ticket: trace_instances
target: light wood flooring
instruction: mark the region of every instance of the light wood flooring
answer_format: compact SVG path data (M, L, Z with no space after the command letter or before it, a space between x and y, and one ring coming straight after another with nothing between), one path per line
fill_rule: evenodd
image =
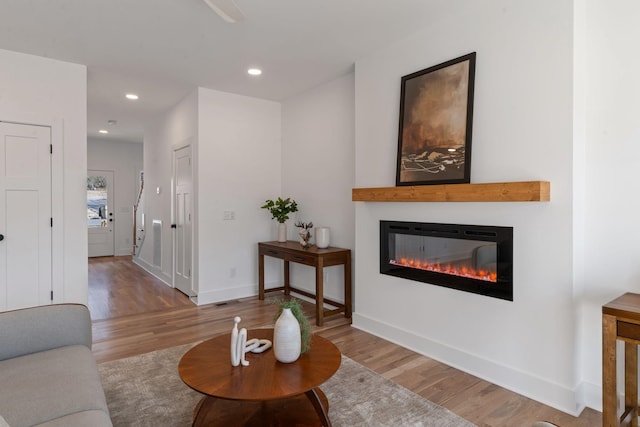
M89 305L93 320L93 351L99 363L210 338L217 334L230 332L233 316L242 316L241 326L249 329L273 325L274 303L282 294L267 294L267 300L261 302L255 297L197 307L184 295L161 282L131 262L130 257L106 257L89 259ZM479 426L530 426L534 421L546 420L563 427L601 426L602 420L601 413L586 408L578 419L520 395L350 326L350 321L339 315L328 318L322 328L315 327L315 332L335 343L345 355L383 376L448 409ZM313 305L304 303L305 310L311 319L313 315Z

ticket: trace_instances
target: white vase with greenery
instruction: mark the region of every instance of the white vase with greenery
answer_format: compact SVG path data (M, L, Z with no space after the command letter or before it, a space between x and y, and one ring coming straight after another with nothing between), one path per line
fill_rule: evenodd
M275 219L278 223L278 242L287 242L286 231L286 226L285 222L289 219L289 214L298 211L297 203L290 198L283 199L279 197L277 200L266 200L265 203L261 208L266 209L271 213L273 219Z
M286 242L287 240L287 231L286 224L284 223L278 223L278 237L277 241L280 242Z
M284 308L280 316L275 324L273 341L274 355L279 362L286 363L291 363L295 361L299 358L301 351L301 332L299 322L293 314L290 308Z

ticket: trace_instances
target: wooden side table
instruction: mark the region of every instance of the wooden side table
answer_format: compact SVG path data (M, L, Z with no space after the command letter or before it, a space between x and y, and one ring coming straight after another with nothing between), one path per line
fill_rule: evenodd
M293 363L281 363L275 360L273 348L261 354L246 353L249 366L232 367L229 348L231 334L227 333L198 344L185 353L179 362L178 371L181 379L191 388L206 395L194 409L193 427L240 426L316 426L332 427L328 414L329 404L326 396L319 387L337 371L341 363L341 352L330 340L312 334L311 348ZM259 338L273 340L273 329L248 330L248 338Z
M321 249L314 245L304 250L299 243L294 241L280 242L258 242L259 264L259 299L264 300L265 292L284 290L285 296L293 292L315 299L316 311L316 324L322 327L325 316L344 312L344 317L351 318L351 251L347 249L332 247ZM344 265L344 304L324 297L323 270L325 266ZM298 263L315 267L315 294L290 286L290 275L289 266L290 262ZM268 256L284 260L284 286L272 288L265 290L264 285L264 256ZM324 303L337 308L330 310L324 310Z
M603 427L626 426L638 427L638 346L640 342L640 294L630 293L625 293L602 307L603 336L602 349L603 369L602 373L603 395ZM617 357L616 350L616 343L618 339L625 342L625 407L622 415L618 417L617 398L617 389L616 366Z

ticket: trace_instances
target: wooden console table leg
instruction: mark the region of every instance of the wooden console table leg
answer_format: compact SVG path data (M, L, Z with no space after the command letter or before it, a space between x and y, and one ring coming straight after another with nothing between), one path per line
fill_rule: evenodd
M289 261L285 260L284 263L284 294L286 295L290 295L290 268Z
M616 427L619 425L617 413L617 396L616 365L616 338L617 334L616 319L614 316L603 314L602 317L603 326L602 331L602 360L603 366L602 375L603 397L603 427Z
M310 390L305 393L311 403L314 407L321 421L323 426L327 427L331 427L331 423L328 416L327 408L325 408L320 399L317 392L316 388Z
M259 254L258 261L259 259L259 300L264 300L265 296L264 283L265 276L264 278L264 256L263 254Z
M629 425L632 427L638 427L638 390L637 386L638 372L638 349L637 345L633 343L625 342L625 411L629 410L631 419Z
M315 291L316 299L316 322L317 326L323 326L324 311L323 280L324 270L324 266L323 257L318 257L316 264L316 287Z

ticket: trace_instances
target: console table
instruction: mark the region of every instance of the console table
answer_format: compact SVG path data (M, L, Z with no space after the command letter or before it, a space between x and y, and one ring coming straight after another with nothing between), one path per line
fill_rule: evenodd
M623 425L638 427L638 346L640 342L640 294L630 293L625 294L602 306L602 316L603 328L602 332L603 386L603 426L610 427ZM616 362L617 358L616 349L616 343L618 339L625 342L625 387L624 410L621 416L618 416L617 399Z
M306 249L297 242L293 241L282 242L272 241L258 243L259 265L259 299L264 300L265 292L284 291L285 296L293 292L315 299L316 321L317 326L323 326L324 317L343 312L345 317L351 318L351 250L334 247L322 249L312 246ZM336 265L344 265L344 304L324 297L323 268ZM292 262L315 267L315 294L290 286L290 276L289 265ZM265 289L264 284L264 256L268 256L284 260L284 286ZM330 310L324 310L324 303L337 308Z

